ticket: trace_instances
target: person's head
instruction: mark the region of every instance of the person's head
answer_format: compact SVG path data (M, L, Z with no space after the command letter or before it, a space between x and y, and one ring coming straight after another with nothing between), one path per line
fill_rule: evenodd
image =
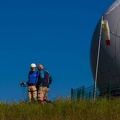
M43 70L44 68L42 64L39 64L38 66L38 70Z
M35 71L36 69L36 65L37 64L33 63L30 65L31 71Z

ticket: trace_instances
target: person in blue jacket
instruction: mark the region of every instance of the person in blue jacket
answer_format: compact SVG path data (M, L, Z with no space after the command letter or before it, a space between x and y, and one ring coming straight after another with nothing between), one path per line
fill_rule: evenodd
M52 81L52 78L50 74L47 70L45 70L42 64L39 64L38 67L39 75L38 84L37 82L38 90L38 102L39 100L41 104L45 102L44 101L48 102L47 95L49 91L49 87Z
M20 82L21 85L25 84L23 85L27 84L28 86L28 101L31 102L32 98L35 102L37 99L37 90L36 85L38 81L38 71L36 71L36 64L34 63L33 62L30 66L31 69L28 74L28 81L26 82Z

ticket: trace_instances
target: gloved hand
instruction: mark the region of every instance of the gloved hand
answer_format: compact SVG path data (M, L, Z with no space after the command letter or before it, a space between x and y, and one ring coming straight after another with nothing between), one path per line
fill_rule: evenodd
M25 86L26 84L26 82L20 82L21 87Z
M25 84L22 82L20 82L21 87Z

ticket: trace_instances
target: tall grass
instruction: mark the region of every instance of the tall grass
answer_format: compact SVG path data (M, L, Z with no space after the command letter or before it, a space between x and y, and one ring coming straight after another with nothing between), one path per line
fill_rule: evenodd
M120 99L109 100L105 99L100 99L95 101L91 100L81 100L77 101L65 100L58 100L53 104L49 104L47 103L43 105L43 106L38 103L30 103L20 102L18 103L14 102L10 104L3 102L0 103L0 120L120 120Z

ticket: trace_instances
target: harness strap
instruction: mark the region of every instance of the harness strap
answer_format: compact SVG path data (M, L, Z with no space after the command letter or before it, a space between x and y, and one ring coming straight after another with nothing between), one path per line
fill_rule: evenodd
M36 92L37 90L32 91L34 90L28 90L28 92Z

